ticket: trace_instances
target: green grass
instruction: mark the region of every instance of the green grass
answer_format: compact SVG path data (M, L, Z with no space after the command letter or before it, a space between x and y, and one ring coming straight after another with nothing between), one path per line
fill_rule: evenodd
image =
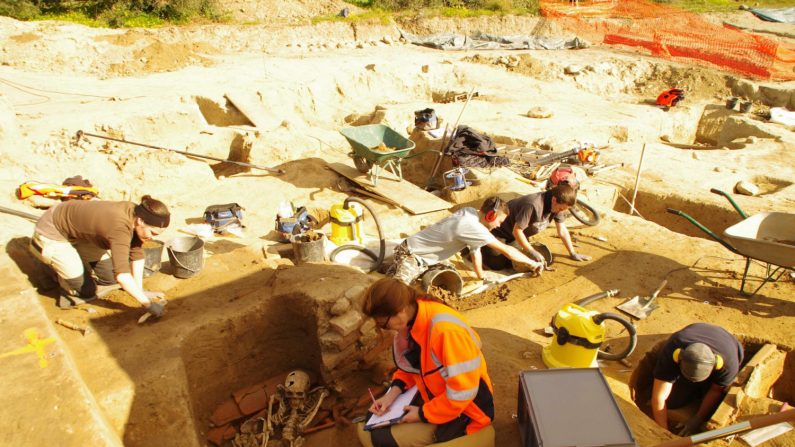
M56 13L47 13L38 15L33 18L34 20L51 21L64 21L83 25L85 26L98 28L101 27L107 27L107 22L90 17L81 11L68 11L70 12Z
M711 12L730 12L737 11L740 5L744 4L758 8L767 8L792 7L792 0L750 0L746 1L724 0L653 0L659 4L679 8L698 13Z
M338 15L319 16L312 18L312 23L315 24L325 22L336 22L359 23L379 23L387 26L392 18L403 14L399 12L391 12L376 8L367 10L359 14L352 14L347 17L342 17Z

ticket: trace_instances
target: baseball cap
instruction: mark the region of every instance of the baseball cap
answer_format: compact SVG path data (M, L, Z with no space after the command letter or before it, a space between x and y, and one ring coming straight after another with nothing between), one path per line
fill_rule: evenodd
M692 382L701 382L707 379L712 373L715 363L715 355L711 349L704 343L692 343L681 352L679 364L681 373L684 378Z

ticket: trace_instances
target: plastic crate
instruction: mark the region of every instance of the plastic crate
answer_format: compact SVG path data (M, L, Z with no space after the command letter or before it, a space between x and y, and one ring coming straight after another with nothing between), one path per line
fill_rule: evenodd
M606 381L598 368L561 368L557 369L525 371L519 373L518 420L523 447L597 447L601 446L620 447L638 446L612 394Z

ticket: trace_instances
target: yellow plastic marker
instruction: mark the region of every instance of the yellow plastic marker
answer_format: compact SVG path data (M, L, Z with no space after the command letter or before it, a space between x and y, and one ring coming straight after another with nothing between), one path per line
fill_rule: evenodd
M35 328L29 328L24 331L24 336L28 341L28 345L25 346L6 353L0 354L0 358L11 357L9 356L19 355L30 352L36 352L39 358L38 362L40 367L43 368L47 367L48 363L45 353L44 346L55 341L52 337L44 339L39 338L38 334Z

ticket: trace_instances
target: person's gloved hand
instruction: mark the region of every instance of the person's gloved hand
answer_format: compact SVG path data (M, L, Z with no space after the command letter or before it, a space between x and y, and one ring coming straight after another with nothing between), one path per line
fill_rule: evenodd
M674 428L676 432L679 436L688 436L699 431L702 421L699 417L694 416L689 419L685 422L677 424Z
M161 318L165 311L165 305L166 303L164 299L163 301L152 301L148 307L146 308L148 313L157 318Z
M587 261L591 259L592 259L592 257L588 255L580 254L576 253L572 253L570 256L572 260L579 261Z
M545 264L546 262L545 258L543 256L540 252L532 249L528 251L527 256L531 259L535 261L540 262Z
M491 271L484 271L482 275L482 280L484 285L496 284L499 280L501 276L495 272Z

